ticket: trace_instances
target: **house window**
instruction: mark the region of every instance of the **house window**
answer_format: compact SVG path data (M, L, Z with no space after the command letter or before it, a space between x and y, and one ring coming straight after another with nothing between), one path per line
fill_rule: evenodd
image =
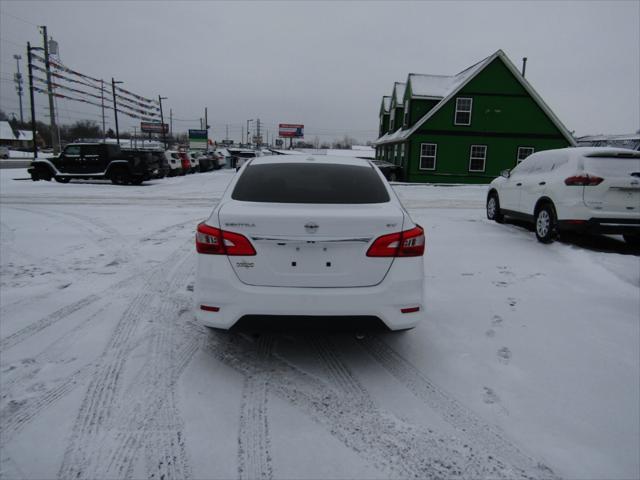
M455 125L463 125L467 126L471 124L472 98L457 98L456 101L455 117L454 122Z
M422 143L421 146L420 162L419 169L422 170L436 170L436 163L437 145L429 143Z
M406 128L408 126L409 120L409 100L406 100L404 104L404 115L403 124Z
M405 154L405 145L403 142L400 146L400 164L404 164Z
M517 163L521 162L534 152L534 148L532 147L518 147L517 154Z
M472 145L470 151L470 155L469 172L484 172L485 168L487 149L487 145Z
M396 145L393 146L393 163L397 163L398 147L397 143Z
M393 131L394 127L395 115L395 108L391 110L390 117L390 131Z

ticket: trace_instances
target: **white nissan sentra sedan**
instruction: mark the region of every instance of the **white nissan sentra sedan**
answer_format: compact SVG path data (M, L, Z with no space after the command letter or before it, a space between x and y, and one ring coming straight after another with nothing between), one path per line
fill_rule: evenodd
M379 170L370 161L327 156L317 157L290 155L250 159L238 172L208 219L198 225L196 234L197 270L195 292L197 319L206 326L227 330L245 315L301 316L349 316L378 317L393 331L415 327L423 314L423 299L425 234L422 228L414 223Z

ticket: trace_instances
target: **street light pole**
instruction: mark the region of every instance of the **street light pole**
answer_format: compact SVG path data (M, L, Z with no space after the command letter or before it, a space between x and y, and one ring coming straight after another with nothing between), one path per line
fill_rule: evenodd
M115 81L113 77L112 78L112 91L113 95L114 113L116 132L116 134L117 144L120 145L118 120L117 109L116 96L115 85L123 83L122 81Z
M164 148L166 150L167 148L166 133L164 125L162 102L163 99L168 99L168 97L163 97L159 95L158 97L159 101L161 120L161 124L162 136Z
M22 75L20 71L20 64L19 62L22 56L14 53L13 57L16 61L17 69L17 73L15 74L16 88L19 97L20 119L21 124L24 123L23 114L23 109L22 100L23 90L22 86L23 82Z

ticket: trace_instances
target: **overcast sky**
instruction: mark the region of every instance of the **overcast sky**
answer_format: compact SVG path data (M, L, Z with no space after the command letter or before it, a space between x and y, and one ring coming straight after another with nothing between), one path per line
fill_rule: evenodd
M61 59L68 67L98 78L124 80L123 87L147 97L167 96L165 111L174 110L174 132L197 127L206 105L215 140L223 137L228 123L231 137L239 141L242 124L259 117L272 135L278 123L304 123L306 139L332 140L348 134L362 142L376 139L381 96L390 94L394 81L405 81L408 73L454 74L501 48L519 68L522 57L528 57L527 78L570 131L579 135L601 133L631 133L640 129L640 1L507 2L458 2L276 1L194 2L8 1L0 0L0 109L9 114L20 111L12 78L15 68L14 53L22 53L21 70L26 73L26 41L42 45L36 25L47 25L51 36L59 42ZM83 118L99 120L100 109L69 101L59 101L60 119L65 124ZM37 116L44 120L46 97L37 94ZM135 121L122 118L121 129L133 129ZM25 88L24 111L28 117L28 92ZM109 111L106 127L114 125Z

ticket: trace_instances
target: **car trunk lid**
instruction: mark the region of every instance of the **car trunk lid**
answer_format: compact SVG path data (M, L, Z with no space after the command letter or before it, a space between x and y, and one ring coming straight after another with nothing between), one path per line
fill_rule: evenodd
M314 205L247 202L231 200L220 208L218 218L221 229L242 234L250 240L256 251L256 256L244 257L236 256L228 258L233 269L242 282L250 285L288 287L358 287L376 285L383 280L393 261L393 257L381 258L371 258L366 255L368 248L377 237L403 230L404 215L400 207L392 203L346 205L342 204Z

